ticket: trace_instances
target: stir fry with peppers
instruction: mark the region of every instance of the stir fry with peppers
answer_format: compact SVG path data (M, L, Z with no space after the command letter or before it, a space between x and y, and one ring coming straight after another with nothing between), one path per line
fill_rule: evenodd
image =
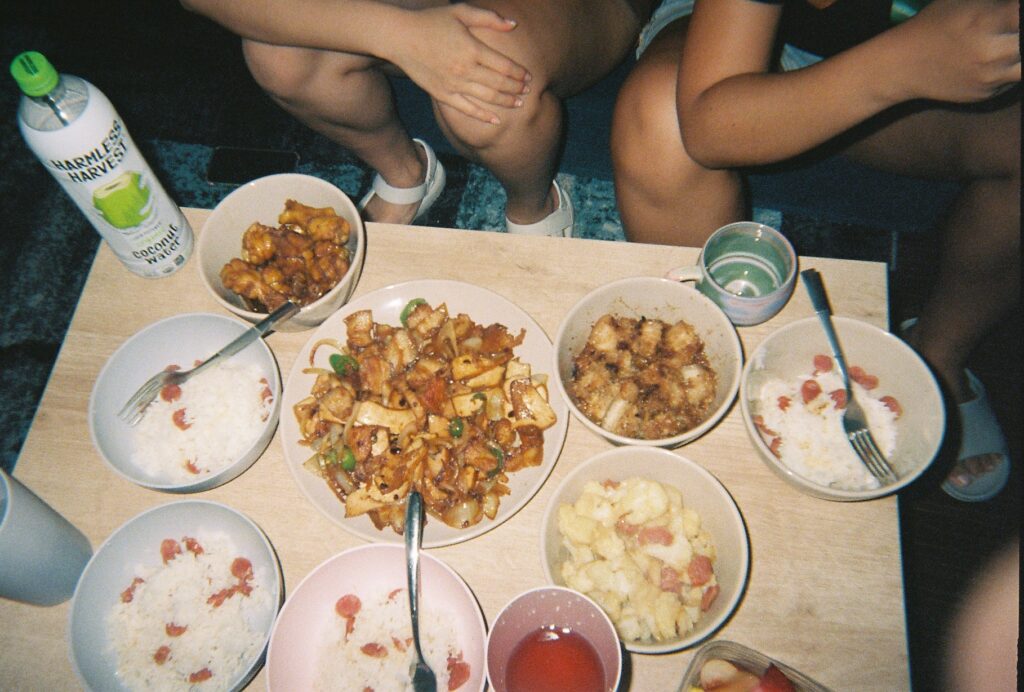
M509 474L543 463L544 431L555 424L556 416L548 401L546 376L535 373L513 353L525 338L525 329L513 336L503 324L480 325L464 314L451 317L445 304L434 307L416 298L401 312L401 327L375 322L371 310L356 311L345 319L346 340L324 339L313 344L306 373L316 376L310 395L293 407L303 439L313 452L303 467L321 477L344 505L347 518L367 514L377 528L403 533L406 496L413 490L421 492L427 513L454 528L466 528L496 516L502 497L509 494ZM321 348L332 348L327 368L313 365Z

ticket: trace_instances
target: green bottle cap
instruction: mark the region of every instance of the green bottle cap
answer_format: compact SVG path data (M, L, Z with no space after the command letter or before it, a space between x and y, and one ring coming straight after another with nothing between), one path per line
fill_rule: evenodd
M15 57L11 64L10 70L11 74L23 92L30 97L37 97L45 95L54 89L59 81L59 75L47 58L37 51L26 51Z

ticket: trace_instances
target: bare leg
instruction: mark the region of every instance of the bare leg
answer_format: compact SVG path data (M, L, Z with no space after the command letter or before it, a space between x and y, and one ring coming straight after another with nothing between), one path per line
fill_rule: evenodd
M474 4L492 9L519 22L516 30L505 33L479 29L475 34L482 40L527 68L533 77L522 107L500 111L501 125L491 125L472 120L448 108L434 104L439 124L459 152L489 169L502 184L508 196L506 215L513 223L532 223L543 219L555 209L556 203L552 188L563 130L562 99L579 92L611 71L624 57L639 29L639 22L623 0L561 0L557 2L532 2L528 0L474 0Z
M311 128L343 146L380 174L390 184L396 187L412 187L424 181L425 157L421 149L414 144L399 120L385 72L387 65L369 57L261 43L245 39L242 48L249 68L257 83L283 108ZM412 218L419 205L391 205L375 196L365 210L368 218L379 221L406 222Z
M680 19L662 30L644 53L620 91L613 116L611 143L617 201L625 232L630 241L679 245L700 246L712 232L721 226L745 217L740 176L735 171L707 169L692 160L684 148L676 112L675 83L688 19Z
M940 229L943 247L935 284L910 340L936 370L959 403L973 398L964 373L965 362L978 343L1019 300L1020 280L1020 101L998 111L981 113L932 109L905 118L871 135L850 149L850 156L875 167L903 174L959 180L965 185Z

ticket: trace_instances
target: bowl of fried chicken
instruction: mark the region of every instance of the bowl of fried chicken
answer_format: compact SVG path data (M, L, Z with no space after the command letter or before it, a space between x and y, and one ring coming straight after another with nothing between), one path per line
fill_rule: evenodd
M742 368L742 348L734 326L719 307L693 287L663 278L641 276L622 279L600 286L581 298L564 317L554 341L556 383L573 413L588 429L616 444L673 448L691 442L713 428L728 410L737 396Z
M356 205L346 193L330 183L312 176L291 173L266 176L244 184L224 198L214 209L199 234L197 253L202 280L218 303L233 314L252 323L258 322L287 300L300 305L301 311L278 327L281 331L300 331L316 327L348 301L356 287L365 254L365 229Z

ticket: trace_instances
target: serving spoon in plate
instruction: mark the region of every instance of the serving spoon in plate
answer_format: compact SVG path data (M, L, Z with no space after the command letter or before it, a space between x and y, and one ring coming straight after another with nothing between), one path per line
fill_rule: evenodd
M419 633L419 587L420 583L419 554L422 543L422 534L424 518L422 497L418 491L412 491L408 495L405 522L405 542L408 592L413 638L416 660L410 668L414 692L437 692L437 680L434 672L427 663L422 652Z

